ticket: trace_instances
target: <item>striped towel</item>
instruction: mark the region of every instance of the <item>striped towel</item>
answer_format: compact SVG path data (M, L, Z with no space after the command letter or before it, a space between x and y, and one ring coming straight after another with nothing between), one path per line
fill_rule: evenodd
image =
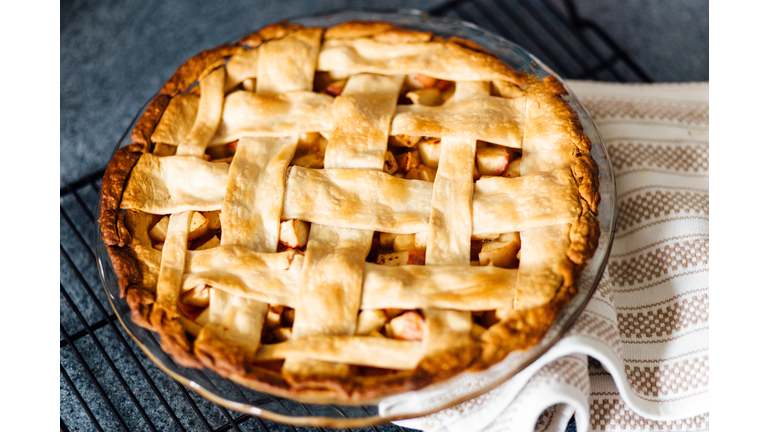
M431 431L564 431L570 418L575 414L577 431L662 430L703 431L709 429L709 105L709 83L679 84L613 84L569 80L568 86L592 115L602 135L615 168L618 209L617 229L608 266L593 298L570 332L539 360L517 376L488 393L433 415L400 422L404 426Z

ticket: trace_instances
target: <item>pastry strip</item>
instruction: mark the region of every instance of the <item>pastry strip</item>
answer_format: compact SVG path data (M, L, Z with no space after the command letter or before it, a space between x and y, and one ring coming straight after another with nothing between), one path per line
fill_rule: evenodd
M169 225L163 250L159 272L155 306L150 319L153 325L160 329L162 345L173 353L175 359L183 365L200 368L199 362L191 356L189 342L179 321L177 306L186 256L188 233L192 211L171 214ZM223 95L224 70L219 68L207 75L201 82L201 101L194 125L184 141L177 149L178 155L201 158L220 120Z
M365 260L372 243L373 231L313 224L310 230L302 282L293 330L293 338L298 340L314 335L354 335L359 309ZM383 170L390 123L404 78L359 74L349 79L342 93L334 103L334 113L337 120L329 139L324 166L342 174L364 170ZM344 358L344 364L309 362L288 357L282 369L289 380L301 381L305 378L320 379L324 376L346 376L349 372L350 358ZM310 200L317 205L338 205L339 198L346 202L347 198L317 195ZM376 356L375 347L364 356ZM284 217L291 218L285 211Z
M472 231L473 170L475 163L476 138L442 138L441 143L441 156L434 183L431 204L425 265L469 265L470 255L470 243ZM489 94L489 84L482 82L460 82L456 82L456 88L450 103L461 103L472 98Z
M531 82L527 90L529 94L526 114L524 150L521 162L521 175L526 176L542 172L556 170L573 165L579 153L589 154L591 144L581 131L577 116L559 96L566 93L559 84L553 85L553 81L547 80L541 83ZM520 259L514 309L524 310L547 304L562 286L572 284L573 264L566 253L569 249L571 224L562 224L530 229L520 232L521 244L519 255ZM573 121L552 122L551 118L572 117Z
M388 308L419 309L430 307L461 310L491 310L508 303L514 294L516 271L493 267L439 266L402 266L392 267L365 263L360 309L384 309ZM292 250L278 253L263 253L232 245L201 251L188 251L182 285L185 291L202 284L237 295L272 304L284 305L294 308L299 308L301 276L306 258ZM338 275L329 275L326 279L332 279Z
M145 152L138 160L125 186L121 204L121 209L135 209L154 214L169 214L188 210L209 211L220 209L224 200L230 166L225 163L214 163L192 156L174 156L158 157Z
M361 295L365 259L370 249L373 232L366 230L358 230L312 224L302 274L302 283L296 308L296 316L293 329L293 337L298 338L319 334L348 335L354 334Z
M433 187L427 240L426 265L469 265L472 222L473 171L475 156L475 140L463 138L442 138L441 143L441 156Z
M449 41L437 41L417 43L399 43L393 44L375 41L368 38L360 39L349 39L327 40L323 43L318 60L318 71L337 71L349 73L357 73L366 72L389 75L402 74L422 74L441 79L455 81L467 81L516 80L516 72L499 60Z
M567 259L567 254L570 244L569 234L570 230L570 224L561 224L527 230L520 232L521 246L517 286L514 305L516 309L524 310L545 305L555 296L556 292L570 276L571 263Z
M285 191L282 218L297 219L327 225L405 234L424 231L428 228L434 185L428 182L400 179L378 171L335 169L317 170L294 166L290 171ZM550 172L543 172L510 179L498 177L482 179L475 183L472 204L472 234L482 234L517 231L535 227L573 221L582 213L578 190L570 168L566 167ZM145 153L137 163L125 187L121 208L141 210L152 214L167 214L192 209L204 211L220 209L224 200L229 166L223 163L211 163L196 158L172 156L159 158ZM276 138L259 138L263 140L276 140Z
M491 310L509 305L514 295L516 275L517 271L494 267L470 267L466 265L445 266L441 265L429 265L385 266L366 263L361 309L383 309L387 308L410 309L438 308L470 311Z
M259 47L260 57L258 64L258 75L256 87L256 92L264 95L279 94L294 91L311 91L313 87L313 80L320 46L320 42L323 30L319 28L305 28L292 33L281 39L269 41Z
M334 120L332 107L335 100L330 96L306 91L297 91L276 95L262 95L247 91L237 90L225 97L221 122L211 142L211 146L226 144L246 136L282 136L298 134L306 132L329 131L333 128ZM181 143L191 128L199 102L199 96L188 93L173 98L152 136L153 141L173 145Z
M231 56L226 65L226 79L224 89L228 92L247 79L252 78L256 78L258 73L258 62L260 51L255 49L246 50L238 54Z
M213 138L212 145L226 144L243 137L254 136L284 136L309 132L328 131L332 129L334 122L332 107L334 101L331 96L305 91L300 91L268 96L246 91L236 91L226 97L221 125Z
M207 338L204 332L213 332L218 338L236 346L238 351L242 352L244 359L252 358L260 344L261 330L268 307L266 303L237 295L218 289L211 289L208 312L209 316L209 323L203 328L198 336L201 342ZM201 344L197 343L196 347L199 353Z
M192 128L185 137L181 145L177 149L176 155L181 156L194 156L202 158L205 153L206 148L210 142L218 127L221 119L223 105L225 72L223 67L215 70L205 77L200 83L201 91L201 95L196 117Z
M423 231L428 225L430 204L432 197L432 184L428 182L400 179L379 171L367 170L336 169L314 170L293 166L287 182L283 217L287 219L299 219L320 224L397 233L411 233Z
M248 247L260 252L276 252L285 170L293 155L299 138L295 136L290 138L245 140L246 146L238 146L234 159L242 159L231 171L227 188L226 208L222 209L222 247L231 244ZM220 373L242 375L260 343L263 324L269 304L228 293L223 295L216 289L211 289L211 298L218 297L209 305L209 322L201 331L195 342L195 351L205 364ZM311 91L316 54L312 56L313 46L319 47L320 32L307 29L267 43L260 47L257 77L257 93L281 93L287 91ZM248 225L249 229L232 233L228 231L241 224ZM271 192L264 195L258 185L266 186ZM248 204L257 202L258 208L247 210ZM258 191L251 194L249 190Z
M194 123L200 102L200 95L196 93L188 92L172 97L167 107L163 112L159 122L151 136L151 142L160 143L175 145L179 145L191 129Z
M212 286L216 290L220 290L266 303L284 305L292 307L296 306L304 260L304 256L298 255L293 249L278 253L257 252L234 245L225 245L214 249L187 252L187 262L183 279L183 286L185 291L201 284Z
M403 75L394 77L366 74L359 74L349 79L341 95L335 99L333 107L335 122L334 130L330 135L325 158L325 167L329 169L364 169L382 171L392 117L396 106L397 96L404 79Z
M396 340L378 337L360 336L316 335L298 339L294 339L281 343L261 346L256 356L256 361L264 361L294 358L305 360L318 360L329 362L349 364L403 370L413 369L418 363L421 353L421 343L417 342ZM314 362L309 364L318 364Z
M392 135L402 134L414 136L455 137L485 141L509 147L519 148L522 146L525 118L526 98L507 99L490 96L486 94L459 101L454 97L441 106L406 105L399 106L392 122Z
M438 265L449 265L470 266L470 245L472 230L473 169L475 165L476 138L442 138L441 155L435 180L431 205L425 265L429 266ZM424 337L424 355L437 361L448 351L463 350L473 344L470 335L472 324L471 312L428 308L424 310L426 329ZM456 85L456 90L450 103L461 103L475 97L489 94L489 82L464 82L458 81Z
M515 178L491 177L478 180L475 184L472 207L473 235L506 232L521 231L529 228L570 222L578 218L581 213L581 205L576 184L570 168L566 167L550 172L544 172Z
M280 221L283 201L285 172L295 152L298 141L297 135L278 138L244 138L240 140L235 156L230 167L226 193L220 217L222 227L221 244L235 244L258 251L269 252L276 252L279 239Z
M170 218L166 238L162 252L162 258L158 277L155 307L166 309L171 317L178 317L177 305L184 269L186 255L188 231L192 212L187 211L179 213L172 214Z
M157 280L162 259L162 251L158 250L153 247L148 233L153 219L152 215L147 214L143 212L132 210L127 210L124 217L126 227L132 235L129 246L134 255L138 260L141 272L141 279L140 286L155 290L157 285Z
M200 363L191 353L192 348L181 324L177 305L182 279L189 226L192 213L189 211L171 215L160 265L154 303L149 320L151 324L159 333L163 350L171 354L176 362L184 366L202 369Z

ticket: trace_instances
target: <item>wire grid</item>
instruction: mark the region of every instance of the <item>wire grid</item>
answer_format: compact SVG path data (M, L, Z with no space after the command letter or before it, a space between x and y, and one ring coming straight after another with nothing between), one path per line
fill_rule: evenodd
M121 430L293 431L317 431L323 428L292 427L232 411L211 402L190 391L160 370L144 355L119 324L100 285L94 253L94 211L99 199L99 191L103 170L87 176L61 189L60 196L60 430ZM461 19L491 30L524 47L565 78L626 82L652 82L647 74L624 53L613 40L591 21L581 19L571 1L565 0L563 9L548 1L520 0L452 0L427 12L433 15ZM406 430L393 424L355 430L391 432ZM572 422L568 430L575 430Z

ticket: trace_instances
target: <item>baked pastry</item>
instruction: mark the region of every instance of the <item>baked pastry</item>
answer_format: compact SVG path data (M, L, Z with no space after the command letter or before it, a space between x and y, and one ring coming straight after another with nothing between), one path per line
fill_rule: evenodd
M207 368L248 387L309 402L359 403L426 386L464 371L488 368L512 351L533 347L547 331L562 306L572 298L581 269L594 252L599 237L597 168L577 115L561 96L567 93L555 77L540 78L511 68L471 40L448 39L382 22L349 22L326 29L283 23L271 25L232 44L202 52L183 64L150 104L132 132L132 144L118 150L104 175L99 222L102 235L134 323L158 333L162 348L184 367Z

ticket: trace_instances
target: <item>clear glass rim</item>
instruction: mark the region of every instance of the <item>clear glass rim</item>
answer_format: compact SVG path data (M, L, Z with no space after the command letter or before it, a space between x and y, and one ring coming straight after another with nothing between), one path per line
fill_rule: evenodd
M605 154L607 177L612 184L608 185L612 192L611 202L608 208L602 210L609 211L611 215L608 232L601 230L600 240L607 236L607 246L596 270L596 276L583 300L562 324L556 336L546 343L541 343L530 349L533 354L517 367L511 369L492 384L470 393L454 399L438 407L414 414L381 416L377 414L368 416L352 418L315 416L295 416L278 413L270 410L231 400L221 396L169 368L159 359L137 337L125 322L113 299L108 287L105 272L114 271L108 258L100 252L99 248L106 248L102 240L99 221L100 207L97 203L95 214L95 251L99 275L110 305L125 331L154 364L181 384L213 402L237 412L261 417L276 422L301 426L347 428L365 427L404 419L425 416L454 406L488 392L505 382L533 363L562 339L579 317L594 293L606 266L614 237L617 212L615 196L616 187L613 167L599 132L587 111L571 93L567 101L583 111L587 118L579 116L582 123L591 125L593 133L597 135L597 140L592 139L592 145L600 147ZM379 20L398 17L419 16L423 22L427 20L442 23L448 23L472 29L516 47L523 51L540 67L549 74L560 80L568 90L567 83L553 71L523 48L495 34L470 23L455 19L429 16L426 12L413 9L391 9L341 8L325 12L288 18L287 21L298 21L353 13L372 14L380 14ZM143 105L119 140L112 154L113 157L133 128L137 120L152 99ZM139 327L140 331L152 332Z

